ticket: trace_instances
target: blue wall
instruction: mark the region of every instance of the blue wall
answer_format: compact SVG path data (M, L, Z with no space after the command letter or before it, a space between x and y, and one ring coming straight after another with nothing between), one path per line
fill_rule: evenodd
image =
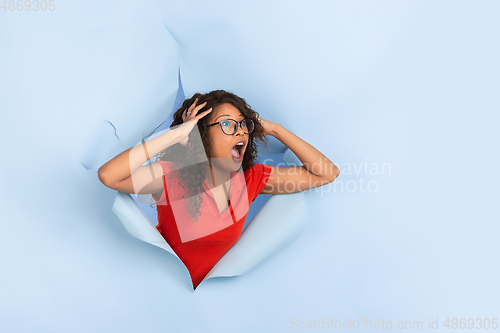
M0 332L256 332L286 332L318 320L323 326L362 319L374 322L422 321L424 328L437 319L441 331L447 318L494 318L499 315L498 222L499 63L498 24L498 1L235 1L71 1L53 1L55 11L0 9L0 135L2 140L0 234ZM242 277L208 279L193 293L187 270L168 252L131 237L111 210L116 192L100 184L95 173L82 167L82 156L104 120L112 122L127 149L164 121L175 103L180 70L185 96L222 88L244 97L263 118L279 123L317 148L339 167L342 173L332 184L306 193L308 220L303 234L292 243Z

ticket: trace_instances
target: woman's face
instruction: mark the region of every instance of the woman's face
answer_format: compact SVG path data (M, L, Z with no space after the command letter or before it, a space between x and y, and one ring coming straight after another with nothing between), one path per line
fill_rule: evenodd
M225 134L219 124L209 127L208 132L211 148L210 146L211 164L228 171L236 171L240 168L249 139L249 135L244 133L243 129L238 125L237 131L232 135ZM211 124L226 120L232 119L238 122L246 118L233 104L226 103L220 105L209 114L210 118L209 124ZM236 144L240 142L244 143L241 146ZM223 123L223 125L228 125L228 123Z

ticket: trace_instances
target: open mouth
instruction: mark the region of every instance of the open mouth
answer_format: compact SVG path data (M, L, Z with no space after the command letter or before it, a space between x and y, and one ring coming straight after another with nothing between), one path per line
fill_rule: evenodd
M245 141L238 141L235 146L232 147L231 152L232 157L235 161L240 162L243 160L245 145Z

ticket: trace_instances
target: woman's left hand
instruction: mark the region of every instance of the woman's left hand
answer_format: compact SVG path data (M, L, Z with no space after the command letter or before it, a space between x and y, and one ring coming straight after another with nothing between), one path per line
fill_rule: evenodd
M265 132L265 135L273 135L275 131L275 129L278 125L279 124L269 121L268 121L259 117L256 118L260 121L260 122L264 128Z

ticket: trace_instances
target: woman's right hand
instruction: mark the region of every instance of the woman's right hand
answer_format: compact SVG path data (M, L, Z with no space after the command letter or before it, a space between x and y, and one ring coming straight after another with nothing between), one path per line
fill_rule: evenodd
M199 110L203 108L206 104L206 102L201 104L197 106L196 105L198 98L196 98L192 105L187 109L183 110L182 117L183 123L176 128L176 130L179 134L180 139L179 143L186 147L189 135L194 127L197 123L199 119L200 119L212 111L212 108L209 109L199 114L197 114Z

